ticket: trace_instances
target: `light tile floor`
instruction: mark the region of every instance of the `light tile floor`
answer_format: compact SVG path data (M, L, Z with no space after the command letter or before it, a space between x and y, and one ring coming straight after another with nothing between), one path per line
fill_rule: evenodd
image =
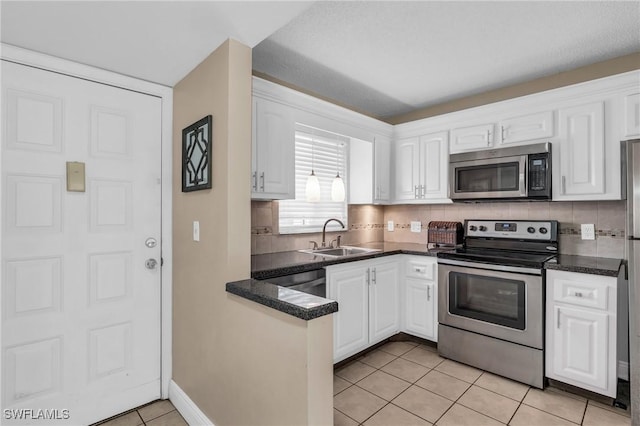
M394 426L413 425L472 426L509 425L519 426L586 425L610 426L631 425L628 412L553 388L548 388L543 391L440 357L433 347L410 342L390 342L337 370L334 377L334 425Z
M97 423L91 426L138 426L142 425L153 426L188 426L187 423L169 400L160 400L156 401L110 419Z

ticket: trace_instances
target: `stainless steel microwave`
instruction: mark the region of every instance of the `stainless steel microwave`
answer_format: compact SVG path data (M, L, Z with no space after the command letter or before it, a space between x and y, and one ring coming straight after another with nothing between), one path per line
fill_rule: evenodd
M549 142L529 145L455 154L450 154L450 198L454 201L518 200L550 200L552 195L551 188L551 145Z

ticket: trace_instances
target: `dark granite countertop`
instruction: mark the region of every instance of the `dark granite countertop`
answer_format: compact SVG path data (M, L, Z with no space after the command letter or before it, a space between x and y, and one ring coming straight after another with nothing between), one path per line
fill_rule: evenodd
M226 286L226 291L304 320L309 320L333 313L338 311L338 302L290 289L266 282L251 279L227 283Z
M567 255L559 254L555 260L545 263L545 269L552 270L556 270L580 273L617 277L620 269L624 261L620 259L596 257L572 255Z
M381 251L366 254L340 257L341 258L329 258L297 251L291 251L257 255L253 255L251 261L251 274L253 278L262 280L279 276L319 269L330 265L398 254L412 254L428 256L436 256L438 251L443 251L436 249L427 249L426 244L408 243L370 243L356 245L360 247L374 249Z

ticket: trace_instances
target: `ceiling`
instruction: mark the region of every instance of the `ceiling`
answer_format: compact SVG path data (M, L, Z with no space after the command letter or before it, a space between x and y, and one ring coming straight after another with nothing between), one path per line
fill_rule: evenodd
M2 42L169 86L173 86L228 38L233 38L253 48L253 68L257 71L373 116L388 118L452 100L530 80L631 53L640 51L640 3L636 1L502 1L494 2L472 1L366 1L316 2L228 1L4 1L0 2L0 38Z
M377 117L391 117L452 100L523 82L631 53L640 51L640 1L422 1L418 2L317 2L293 20L257 45L253 52L253 66L255 70Z
M1 0L0 5L0 40L5 43L169 86L173 86L185 76L229 37L253 47L312 4L308 2L168 1L11 1Z

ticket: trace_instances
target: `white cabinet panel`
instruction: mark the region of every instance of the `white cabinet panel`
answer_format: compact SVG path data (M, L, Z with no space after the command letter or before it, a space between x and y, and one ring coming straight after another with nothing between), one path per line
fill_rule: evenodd
M458 128L451 130L451 139L450 152L454 153L473 150L484 149L493 146L494 136L494 123L461 128Z
M588 104L559 110L559 154L560 173L554 176L554 200L570 199L570 196L579 195L601 195L605 193L605 173L604 102L596 102Z
M434 282L430 282L413 278L405 278L404 285L405 287L404 298L404 331L413 335L435 341L437 330L436 295L436 286Z
M371 204L373 201L374 148L373 143L366 141L352 138L349 143L349 168L347 178L349 189L348 196L349 200L349 204Z
M369 333L369 343L372 344L382 340L395 334L399 331L399 319L398 315L399 303L398 263L395 261L390 262L373 264L370 269L371 279L369 303L370 312L369 319L370 324Z
M616 362L607 358L608 336L608 324L609 318L608 314L570 308L558 305L555 309L556 325L553 334L554 343L553 362L553 370L554 376L592 385L603 389L607 388L607 366L609 362Z
M422 198L433 199L444 199L448 197L448 135L446 131L434 134L428 135L420 137L421 147L421 154L423 162L421 169L422 177L421 182L423 189L421 193Z
M420 175L420 139L416 137L398 140L395 145L395 201L406 200L413 200L417 198Z
M292 111L290 107L274 102L255 97L253 97L252 166L252 199L295 199L295 124Z
M625 96L624 101L624 137L627 138L636 137L640 136L640 93L636 93Z
M554 135L553 111L542 112L503 120L500 124L500 128L499 145L507 145L530 141L538 139L549 138Z
M616 397L617 387L617 299L616 295L617 278L562 271L547 270L546 332L546 347L545 354L546 376L594 392L612 397Z
M385 203L391 201L391 189L390 185L391 169L391 141L387 138L377 137L374 142L374 203Z

